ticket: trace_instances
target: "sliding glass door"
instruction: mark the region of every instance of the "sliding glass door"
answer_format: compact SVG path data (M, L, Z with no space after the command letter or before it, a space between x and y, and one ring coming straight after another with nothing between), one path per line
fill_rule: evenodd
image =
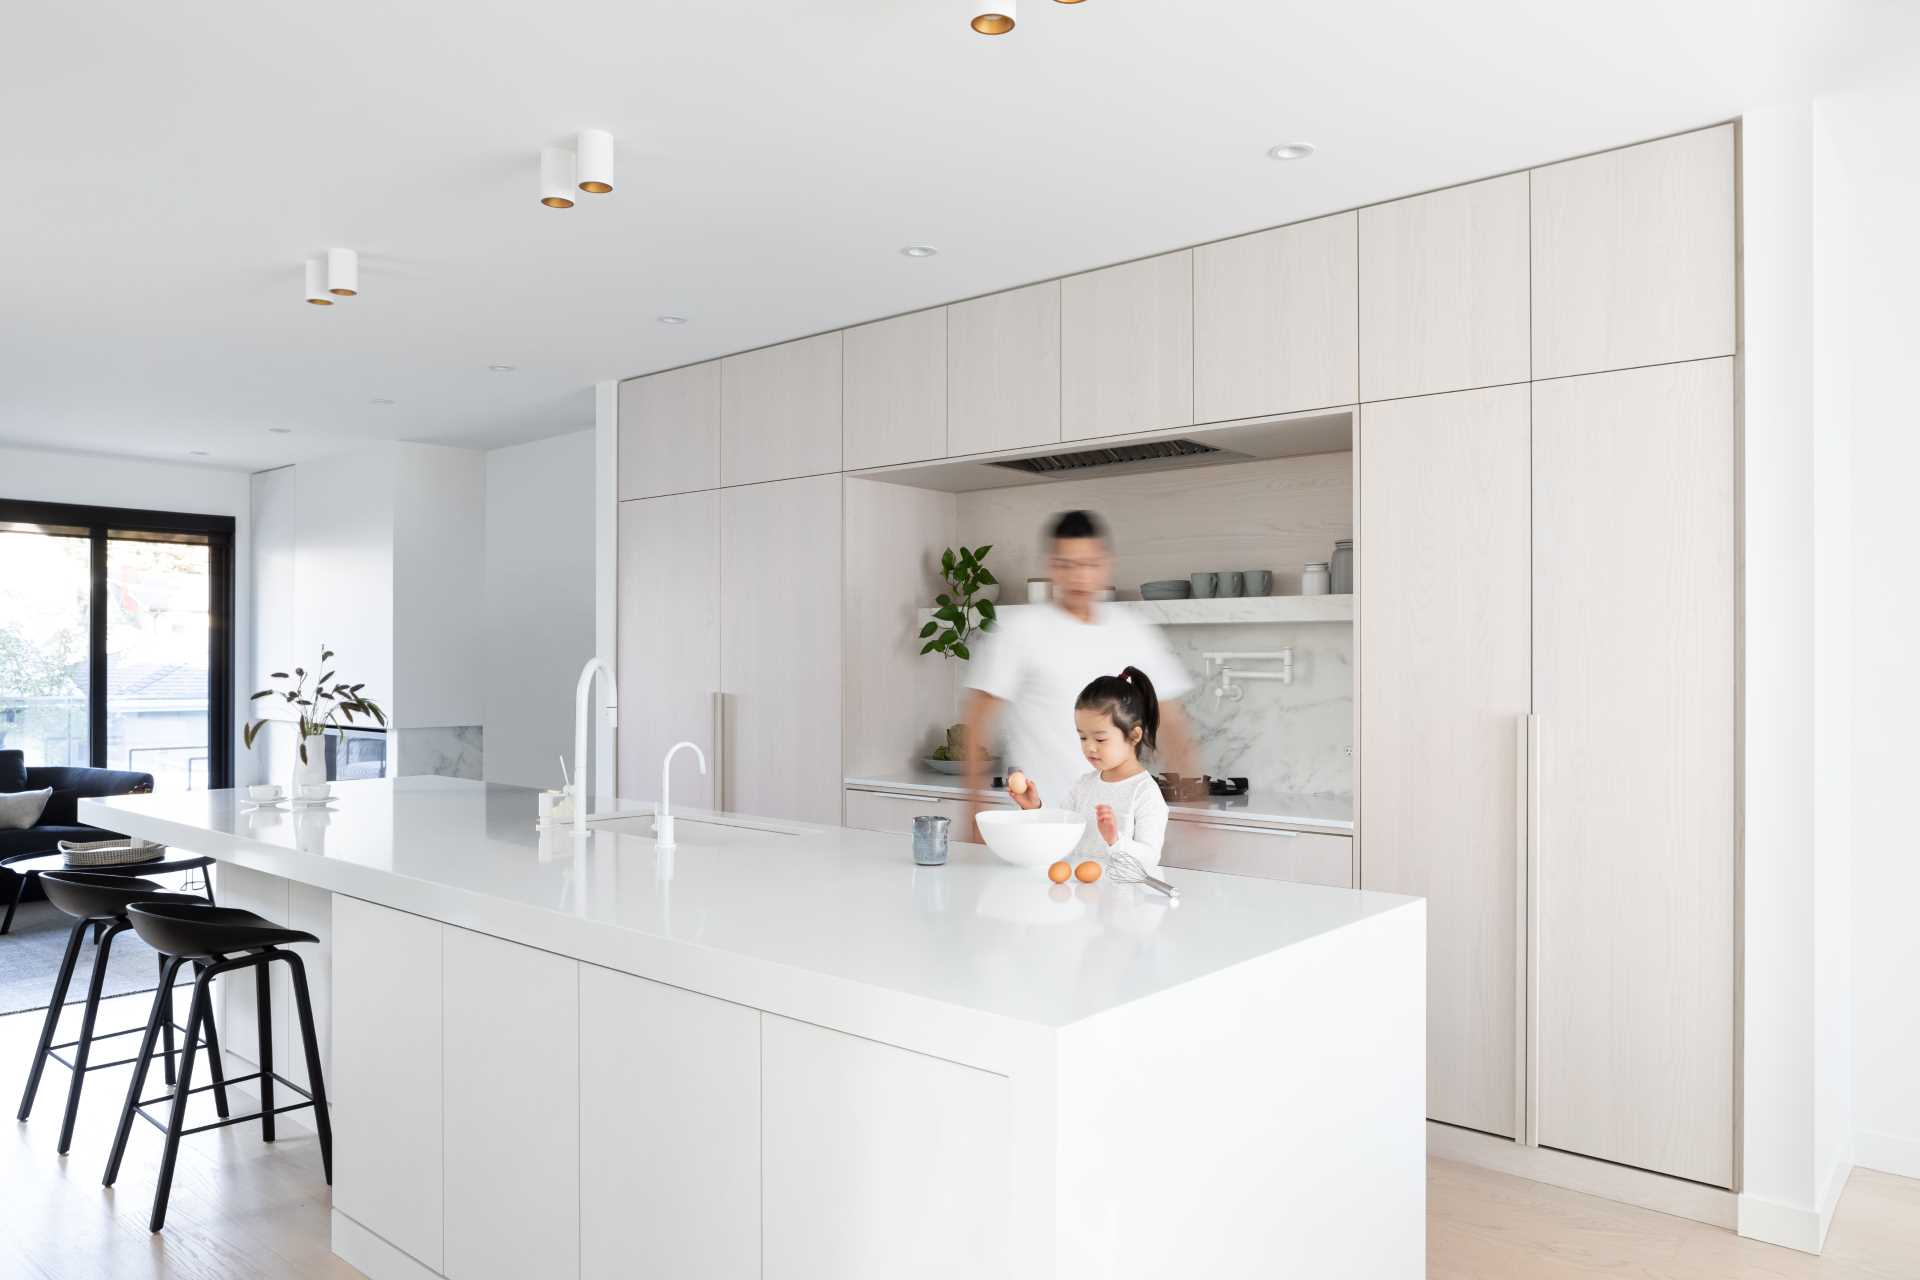
M232 699L233 522L232 518L0 501L0 748L22 748L29 764L75 764L151 773L159 790L189 790L232 785Z

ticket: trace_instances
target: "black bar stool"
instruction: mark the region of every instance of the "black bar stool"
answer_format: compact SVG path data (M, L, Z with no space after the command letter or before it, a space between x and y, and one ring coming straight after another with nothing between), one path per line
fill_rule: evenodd
M319 941L312 933L282 927L249 911L193 903L154 902L130 904L127 913L136 934L176 966L193 961L197 973L169 1119L165 1125L143 1110L168 1098L140 1098L156 1041L168 1017L159 999L147 1024L102 1185L115 1183L135 1115L162 1129L166 1136L150 1222L153 1233L163 1228L180 1137L259 1118L264 1141L274 1141L274 1116L309 1106L314 1110L326 1182L331 1183L331 1129L304 965L297 953L282 949L286 944ZM220 1086L191 1086L198 1032L211 1018L211 982L216 976L250 967L256 970L261 1070L224 1081L229 1085L260 1080L261 1110L249 1115L222 1118L212 1123L184 1128L185 1112L189 1095ZM311 1090L304 1090L273 1071L269 966L276 961L289 965ZM276 1082L302 1096L306 1101L275 1107L273 1093Z
M89 1062L93 1042L133 1033L129 1030L95 1037L94 1028L114 938L131 926L126 913L130 903L152 901L204 905L203 900L193 895L170 892L150 880L131 876L80 872L47 872L38 877L51 904L75 919L56 980L16 1118L25 1122L29 1117L46 1062L50 1059L70 1068L70 1081L57 1152L68 1153L86 1073L133 1062L132 1058L100 1063ZM91 927L95 941L92 969L78 1039L56 1044L54 1039L83 939ZM213 1066L217 1105L224 1116L227 1104L216 1029L210 1017L204 1027L204 1038ZM170 993L174 975L162 957L157 1007ZM165 1011L167 1076L172 1079L172 1013L169 1001ZM59 1053L65 1048L75 1051L71 1061Z

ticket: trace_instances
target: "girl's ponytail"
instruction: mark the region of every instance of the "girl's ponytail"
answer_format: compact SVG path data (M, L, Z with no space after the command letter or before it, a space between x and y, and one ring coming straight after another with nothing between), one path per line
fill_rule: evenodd
M1084 688L1076 701L1076 709L1097 710L1109 716L1121 733L1130 739L1135 728L1142 730L1138 754L1143 756L1156 748L1160 716L1159 699L1150 678L1138 668L1129 666L1119 675L1098 677Z

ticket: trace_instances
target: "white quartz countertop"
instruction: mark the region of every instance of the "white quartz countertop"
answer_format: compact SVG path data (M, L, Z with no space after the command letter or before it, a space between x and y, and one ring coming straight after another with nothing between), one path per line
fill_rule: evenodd
M1351 796L1305 795L1253 788L1242 797L1213 797L1206 801L1170 803L1171 816L1178 820L1211 821L1287 829L1351 835L1354 828ZM963 798L968 794L962 777L927 771L909 771L895 774L845 778L845 786L852 789L956 798Z
M1184 895L1176 909L1146 889L1112 883L1056 888L1041 873L1004 865L982 846L955 844L947 867L916 868L905 836L678 811L679 848L664 856L653 845L650 816L617 816L597 823L588 837L535 829L535 790L447 778L415 777L336 784L334 805L323 811L255 810L235 791L163 793L82 800L81 819L303 883L632 972L739 999L803 979L822 980L835 998L880 991L1027 1024L1057 1028L1416 901L1399 896L1177 870L1164 872Z

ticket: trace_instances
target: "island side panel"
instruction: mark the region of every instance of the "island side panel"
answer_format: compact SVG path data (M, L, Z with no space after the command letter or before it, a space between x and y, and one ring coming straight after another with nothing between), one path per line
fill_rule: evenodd
M1420 1277L1425 1267L1425 906L1418 900L1067 1028L1061 1033L1057 1085L1056 1275L1061 1280L1154 1280L1175 1274L1226 1280L1297 1276Z

